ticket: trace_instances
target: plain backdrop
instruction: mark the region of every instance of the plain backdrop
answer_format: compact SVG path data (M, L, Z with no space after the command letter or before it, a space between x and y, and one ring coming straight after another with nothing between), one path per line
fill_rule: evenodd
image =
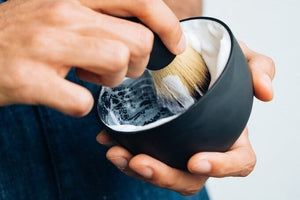
M273 59L276 65L276 75L274 81L275 99L269 103L265 103L255 100L253 110L250 118L249 125L250 140L257 156L257 163L255 169L252 174L245 178L211 178L208 182L208 187L212 200L300 200L300 132L299 128L300 120L300 67L299 63L300 57L300 1L294 0L242 0L204 0L204 16L210 16L218 18L225 22L231 29L236 38L243 41L252 49L263 54L267 55Z

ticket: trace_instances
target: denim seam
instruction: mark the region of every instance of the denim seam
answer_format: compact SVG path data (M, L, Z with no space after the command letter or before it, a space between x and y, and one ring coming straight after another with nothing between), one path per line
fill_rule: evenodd
M54 177L56 184L58 195L58 200L62 200L62 192L60 179L58 174L56 165L55 164L55 157L52 152L51 149L49 141L49 139L47 136L47 132L45 126L45 124L47 124L43 119L42 115L44 115L41 113L44 113L38 105L36 108L38 119L40 122L42 129L42 134L45 140L46 147L50 158L51 167L53 171L54 175Z

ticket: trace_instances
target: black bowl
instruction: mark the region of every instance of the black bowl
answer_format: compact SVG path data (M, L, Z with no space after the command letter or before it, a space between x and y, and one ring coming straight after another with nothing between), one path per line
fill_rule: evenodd
M187 161L194 153L207 151L222 152L227 151L239 137L246 125L251 112L253 101L253 87L251 75L247 62L236 40L227 25L217 19L205 17L198 17L184 20L180 23L185 23L192 20L208 20L221 26L226 29L230 38L230 51L227 62L224 69L216 81L204 95L204 96L188 109L173 119L158 126L149 129L136 131L117 130L113 129L102 119L100 120L104 127L118 143L130 151L133 155L144 153L149 155L173 167L181 169L186 169ZM98 107L100 113L102 109ZM103 116L103 113L98 116Z

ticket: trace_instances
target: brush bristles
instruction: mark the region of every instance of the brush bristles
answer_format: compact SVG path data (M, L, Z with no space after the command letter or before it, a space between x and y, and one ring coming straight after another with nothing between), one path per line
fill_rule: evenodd
M154 82L157 92L158 97L167 99L172 98L176 100L181 98L176 90L176 88L172 87L171 88L165 84L164 78L168 76L177 76L180 80L182 84L190 95L196 99L202 96L203 94L208 88L210 80L210 75L205 63L200 54L195 50L192 47L188 46L185 51L181 54L175 57L175 59L166 67L160 70L152 71Z

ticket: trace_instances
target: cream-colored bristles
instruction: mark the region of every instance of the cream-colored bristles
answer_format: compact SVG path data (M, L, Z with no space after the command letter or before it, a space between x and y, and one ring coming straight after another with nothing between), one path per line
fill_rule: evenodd
M210 75L205 63L200 54L190 46L187 46L186 50L181 54L176 56L174 60L166 67L160 70L152 71L152 74L158 97L163 98L173 98L177 100L181 98L178 94L177 88L178 90L181 88L171 87L165 84L166 77L171 76L177 76L188 93L193 97L197 97L201 96L207 90L210 80Z

